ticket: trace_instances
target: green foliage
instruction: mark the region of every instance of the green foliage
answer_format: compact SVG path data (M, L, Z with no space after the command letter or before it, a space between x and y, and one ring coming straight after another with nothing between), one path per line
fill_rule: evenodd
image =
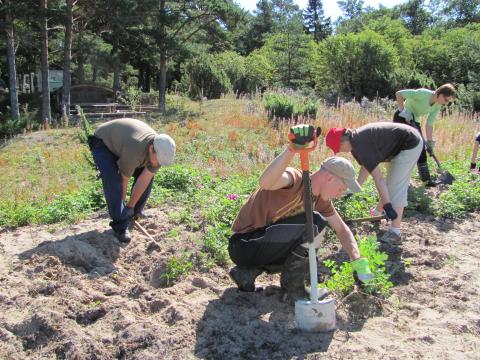
M195 178L200 176L201 178L201 174L199 171L192 168L180 165L175 165L160 169L155 178L154 187L163 187L161 188L172 190L176 193L190 193L195 191Z
M174 282L178 280L186 274L193 268L193 263L190 259L190 254L184 253L179 256L174 256L167 262L165 270L160 277L165 280L167 286L171 286Z
M88 138L89 136L93 135L94 131L92 126L89 121L84 114L83 109L79 106L77 105L76 109L79 115L79 130L78 137L81 143L86 144L87 144Z
M195 99L201 99L205 97L209 99L213 99L220 98L221 95L232 91L232 85L227 75L224 70L220 68L214 56L209 54L201 53L191 59L184 65L183 76L181 82L181 87L190 98Z
M6 118L0 121L0 138L9 138L26 130L38 130L41 124L38 120L38 112L29 112L28 110L24 109L21 113L19 118L17 119Z
M136 86L129 86L126 90L124 95L123 97L123 101L133 109L131 110L136 110L139 105L141 104L142 100L142 91Z
M226 51L215 56L215 60L218 65L219 69L223 70L229 79L230 83L232 84L232 88L235 93L243 93L248 92L252 90L252 86L249 82L247 76L246 64L246 59L240 55L232 51ZM253 88L254 91L254 85Z
M273 85L278 87L299 88L303 88L312 85L311 79L315 50L316 46L312 36L301 33L291 33L275 34L268 38L262 50L268 60L273 66L274 70L273 75Z
M0 203L0 226L4 226L15 227L36 224L51 224L64 221L70 223L72 223L98 209L105 206L103 194L99 182L95 182L90 186L84 187L74 192L62 194L49 201L48 199L41 199L31 202L22 201L18 202L5 201Z
M388 259L388 255L378 250L379 244L375 236L371 236L359 240L359 248L361 256L368 259L373 278L369 284L362 286L367 293L379 293L385 297L389 296L389 290L394 284L389 280L390 276L386 271L384 262ZM345 295L353 290L355 283L352 266L348 261L340 265L329 259L324 261L324 265L331 270L331 277L324 283L318 286L325 287L340 294Z
M227 248L228 244L228 240L231 235L231 229L227 225L223 224L218 224L214 226L209 226L206 231L204 238L204 245L206 250L218 265L225 265L229 262L229 257Z
M316 77L316 88L322 94L335 93L347 98L354 97L359 100L363 97L372 98L376 96L384 97L392 94L393 90L391 82L392 74L397 66L399 59L393 44L382 36L370 30L365 30L358 34L348 34L329 37L319 45L318 65L315 73Z
M270 118L276 117L277 118L286 118L284 119L297 118L300 116L312 118L316 118L317 107L317 103L310 98L299 96L294 96L278 92L270 92L264 95L264 106Z
M468 165L464 162L450 162L446 167L452 172L455 177L454 183L448 187L448 191L441 192L437 202L434 207L434 214L443 217L457 219L465 218L469 213L480 210L480 180L478 174L470 173L467 169Z

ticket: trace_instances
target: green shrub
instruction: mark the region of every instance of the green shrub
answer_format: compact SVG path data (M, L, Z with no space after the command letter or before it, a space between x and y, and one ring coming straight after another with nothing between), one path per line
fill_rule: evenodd
M166 265L166 269L164 273L160 277L165 280L167 286L171 286L175 281L180 279L183 276L188 273L189 270L193 268L193 263L190 259L189 255L183 252L179 257L175 256L170 259Z
M359 240L359 246L360 254L368 259L373 276L373 280L367 285L363 285L364 290L368 293L378 293L386 297L389 295L389 291L393 284L389 281L390 275L386 273L385 262L388 258L388 255L378 250L379 244L375 236L371 236ZM354 289L355 281L353 275L353 270L350 262L346 262L340 265L336 264L333 260L327 260L323 263L331 272L331 277L324 283L318 285L321 287L325 287L342 295L346 295Z
M277 118L297 118L301 116L305 117L314 118L316 117L317 109L317 104L312 99L301 96L291 96L287 94L270 92L264 96L264 107L270 118L276 117Z

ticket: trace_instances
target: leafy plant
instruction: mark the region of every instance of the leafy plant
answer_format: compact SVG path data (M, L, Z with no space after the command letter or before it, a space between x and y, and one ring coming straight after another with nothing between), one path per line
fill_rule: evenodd
M389 295L389 289L394 285L389 280L390 276L386 271L384 262L388 259L388 255L378 250L379 244L375 236L371 236L359 240L359 246L360 254L368 259L373 276L372 280L368 285L364 285L364 290L369 293L379 293L386 297ZM355 283L352 266L348 261L340 265L329 259L322 263L331 270L331 276L326 282L319 285L344 295L347 294L353 290Z
M176 281L189 272L189 270L193 268L193 263L190 259L189 254L184 253L179 256L174 256L170 259L166 265L165 271L160 277L166 281L166 286L170 286Z

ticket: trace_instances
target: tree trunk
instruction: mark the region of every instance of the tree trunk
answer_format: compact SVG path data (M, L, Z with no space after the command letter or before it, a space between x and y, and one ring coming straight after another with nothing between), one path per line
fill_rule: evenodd
M119 46L119 42L118 39L115 39L111 53L111 54L113 61L113 89L116 95L120 88L120 79L121 75L120 66L119 52L118 50Z
M160 61L159 84L159 111L164 113L166 109L165 105L166 87L166 64L167 60L166 53L166 45L161 44L160 49ZM163 21L160 24L160 32L162 36L160 37L165 43L166 39L166 31L164 22L165 16L165 0L160 0L160 19Z
M11 115L13 119L18 119L20 115L19 112L17 86L16 69L15 58L14 41L12 20L10 11L7 9L5 16L5 26L7 45L7 60L8 64L9 84L10 103L11 111ZM6 6L10 5L7 1Z
M159 83L159 111L161 112L165 112L166 110L165 104L166 90L166 59L165 52L162 52L160 56L160 62Z
M48 7L47 0L40 0L41 11L43 12L41 19L41 33L42 37L41 46L41 66L42 88L42 103L41 120L44 128L48 126L51 122L50 93L49 82L49 74L48 51L48 22L47 11Z
M151 89L151 68L149 64L147 64L144 76L145 85L145 89L144 91L149 93Z
M85 83L85 69L84 71L85 58L83 52L83 40L84 30L83 25L82 23L79 27L77 46L77 66L78 64L77 71L77 75L78 83L81 84Z
M97 65L93 64L92 65L92 83L95 83L97 78L98 69Z
M113 77L113 89L115 93L120 90L120 66L118 58L115 57L114 60L114 65L113 72L114 70Z
M64 55L63 85L62 92L62 117L65 121L67 119L70 113L70 97L71 75L71 60L72 38L73 14L73 7L76 0L67 0L67 14L65 32Z

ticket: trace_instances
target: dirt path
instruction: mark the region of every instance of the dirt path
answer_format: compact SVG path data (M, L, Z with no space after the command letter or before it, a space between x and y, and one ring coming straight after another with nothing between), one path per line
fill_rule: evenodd
M200 247L200 238L184 230L177 241L163 239L171 228L163 211L150 209L150 218L142 222L154 235L158 243L153 243L136 231L133 243L123 247L110 234L105 217L96 217L84 222L49 232L47 227L31 227L0 233L0 358L13 359L33 358L90 359L305 359L480 359L480 216L474 216L460 224L425 218L408 219L407 239L401 246L384 249L391 255L388 265L395 284L390 299L383 301L357 293L337 302L337 331L329 334L306 334L296 331L293 326L293 307L282 302L277 277L263 275L259 280L266 290L252 294L239 293L228 278L226 269L216 267L207 272L195 272L173 287L163 288L160 277L165 261L180 250L189 249L194 253ZM335 253L335 246L329 246L329 253Z

